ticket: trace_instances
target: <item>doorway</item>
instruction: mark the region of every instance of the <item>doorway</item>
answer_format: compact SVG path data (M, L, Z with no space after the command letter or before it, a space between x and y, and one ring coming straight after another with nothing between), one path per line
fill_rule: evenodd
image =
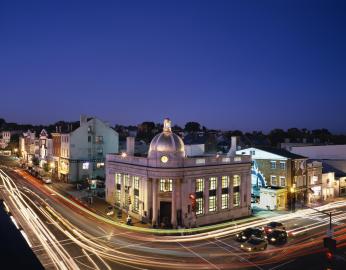
M160 205L160 225L163 224L161 225L165 228L170 228L171 226L171 202L162 202L161 200Z

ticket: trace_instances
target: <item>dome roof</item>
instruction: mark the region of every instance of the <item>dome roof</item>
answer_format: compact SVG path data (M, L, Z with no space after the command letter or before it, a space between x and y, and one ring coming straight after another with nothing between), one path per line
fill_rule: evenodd
M150 144L148 155L148 157L157 157L157 153L173 153L178 154L179 157L184 157L185 155L185 150L183 141L178 135L174 134L171 130L171 122L168 118L164 120L164 125L163 132L160 132L162 133L156 135L152 140Z

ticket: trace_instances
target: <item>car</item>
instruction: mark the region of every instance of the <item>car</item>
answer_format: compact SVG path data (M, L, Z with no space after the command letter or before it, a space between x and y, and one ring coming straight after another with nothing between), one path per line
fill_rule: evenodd
M263 239L266 237L264 232L262 229L258 228L248 228L243 231L237 234L236 235L236 241L240 242L244 242L248 240L253 236L257 237L258 238Z
M240 248L245 251L259 251L264 250L266 249L268 244L266 240L264 239L259 238L255 237L252 236L249 240L245 242L240 245Z
M44 177L43 176L42 180L45 184L49 184L53 182L52 181L50 178Z
M285 228L283 224L279 222L272 222L268 223L268 224L263 227L265 228L263 228L266 234L270 233L274 230L278 229L279 230L285 230Z
M287 232L283 230L274 230L267 235L267 239L269 244L277 245L286 243L288 238Z

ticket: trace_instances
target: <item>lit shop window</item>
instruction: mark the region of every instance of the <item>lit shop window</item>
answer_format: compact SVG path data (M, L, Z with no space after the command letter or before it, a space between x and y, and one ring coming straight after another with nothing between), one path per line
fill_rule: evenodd
M171 192L172 190L172 179L160 179L160 192Z
M233 207L239 207L240 205L240 194L239 192L235 192L233 195Z
M216 190L217 184L217 177L210 177L209 182L209 190Z
M203 192L204 190L204 179L196 179L195 187L196 185L195 191L198 192Z
M228 188L229 186L229 176L222 176L222 188Z
M222 194L221 201L221 208L224 209L228 209L229 201L229 194Z
M204 211L203 198L197 198L196 201L197 206L196 213L198 215L200 215L204 213Z
M209 199L209 212L213 212L216 211L216 196L210 196Z
M89 168L89 162L84 162L82 165L82 169L84 170L88 170Z

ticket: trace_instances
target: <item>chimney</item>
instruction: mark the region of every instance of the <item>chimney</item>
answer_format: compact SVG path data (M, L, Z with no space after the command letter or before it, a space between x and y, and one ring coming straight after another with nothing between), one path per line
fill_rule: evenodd
M237 146L237 136L232 136L231 139L231 146L228 153L229 156L234 156L236 154Z
M127 137L126 140L126 149L127 155L132 156L133 156L135 151L134 152L135 148L135 138L133 137Z
M307 138L303 138L303 143L306 144L307 142Z
M80 126L82 126L87 123L87 116L85 115L81 115L80 118Z
M56 132L58 132L58 126L56 126Z
M59 126L59 131L61 134L61 126Z

